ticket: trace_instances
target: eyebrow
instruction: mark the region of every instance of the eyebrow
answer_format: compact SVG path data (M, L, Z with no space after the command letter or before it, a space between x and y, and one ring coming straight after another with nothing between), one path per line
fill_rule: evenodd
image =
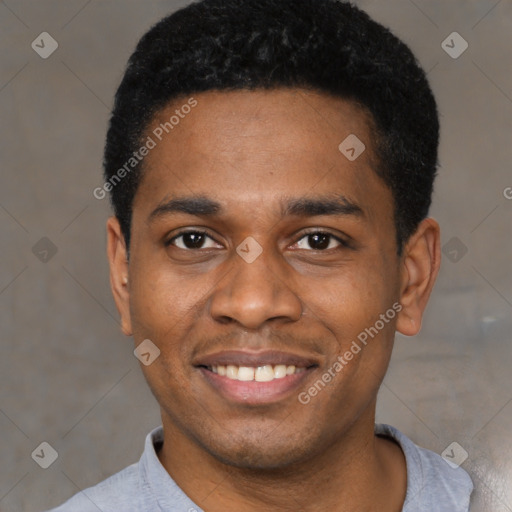
M308 197L294 198L281 201L281 217L292 216L307 217L324 215L339 216L347 216L364 217L364 212L362 208L342 195L332 196ZM194 216L205 217L211 217L220 216L224 211L222 205L218 202L204 196L192 196L186 197L174 198L160 204L152 211L148 218L148 223L157 219L171 214L182 213Z
M334 197L317 197L311 198L307 197L295 199L291 199L282 209L282 216L298 216L303 217L327 215L332 215L345 216L350 215L358 217L364 217L364 212L362 208L342 195Z
M174 198L158 205L151 213L148 218L148 221L152 221L160 217L175 213L182 213L190 215L210 217L218 215L222 212L222 206L217 202L203 196L193 196L191 197Z

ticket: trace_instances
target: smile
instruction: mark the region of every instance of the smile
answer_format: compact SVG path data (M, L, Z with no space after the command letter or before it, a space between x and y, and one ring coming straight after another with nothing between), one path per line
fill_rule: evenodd
M225 351L200 358L194 366L200 371L209 387L228 401L247 404L267 404L283 400L292 394L300 392L303 382L319 365L316 359L287 353L271 351L254 353L243 351Z
M208 370L221 376L225 376L229 379L241 381L245 381L268 382L277 379L285 378L287 375L291 375L305 371L305 367L297 367L293 365L267 365L255 367L230 365L219 365L208 367Z

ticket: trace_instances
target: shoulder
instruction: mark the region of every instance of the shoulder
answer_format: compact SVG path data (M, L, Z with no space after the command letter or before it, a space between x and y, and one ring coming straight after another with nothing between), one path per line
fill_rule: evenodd
M92 487L83 490L58 507L47 512L98 512L99 509L103 512L129 512L141 509L137 500L141 495L138 462L127 467Z
M473 484L468 474L462 468L451 465L435 452L417 446L406 436L397 429L388 425L376 425L375 430L376 434L393 438L401 447L405 455L407 467L407 492L403 512L419 512L436 510L438 512L468 512L471 493L473 489Z
M105 512L134 512L144 510L155 510L159 509L154 504L155 499L151 487L152 480L165 478L170 479L164 469L160 467L154 447L163 440L163 431L161 426L152 430L146 437L143 453L139 461L123 469L94 486L84 489L73 496L63 504L46 512L96 512L100 511Z

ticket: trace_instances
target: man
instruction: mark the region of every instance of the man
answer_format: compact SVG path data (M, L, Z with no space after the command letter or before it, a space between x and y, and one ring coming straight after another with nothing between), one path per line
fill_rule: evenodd
M105 150L105 186L94 194L110 192L115 213L107 225L112 289L125 335L134 336L144 375L161 408L163 426L149 433L141 460L93 488L82 491L55 511L299 511L467 512L473 483L462 469L452 469L440 456L418 447L392 426L375 425L376 396L390 360L395 332L416 335L440 265L439 226L428 214L436 169L439 126L435 102L425 77L407 46L353 5L332 0L206 0L186 7L161 21L143 37L131 59L117 94Z

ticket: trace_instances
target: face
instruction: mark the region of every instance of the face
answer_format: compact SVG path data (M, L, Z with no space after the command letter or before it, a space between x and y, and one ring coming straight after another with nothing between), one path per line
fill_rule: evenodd
M194 96L197 105L166 133L160 128L189 98L176 102L158 113L147 132L157 144L144 159L145 172L134 200L129 264L112 264L128 274L129 286L114 292L126 334L133 333L136 345L149 338L160 350L160 356L142 370L161 408L164 427L187 438L216 459L239 467L275 468L306 460L354 432L359 424L372 425L376 393L387 368L397 323L405 313L396 314L397 304L408 291L406 257L397 257L391 192L377 175L370 118L353 103L309 91L284 89L271 91L206 92ZM367 147L355 160L349 160L337 147L352 133ZM111 234L111 246L123 253L122 238Z

